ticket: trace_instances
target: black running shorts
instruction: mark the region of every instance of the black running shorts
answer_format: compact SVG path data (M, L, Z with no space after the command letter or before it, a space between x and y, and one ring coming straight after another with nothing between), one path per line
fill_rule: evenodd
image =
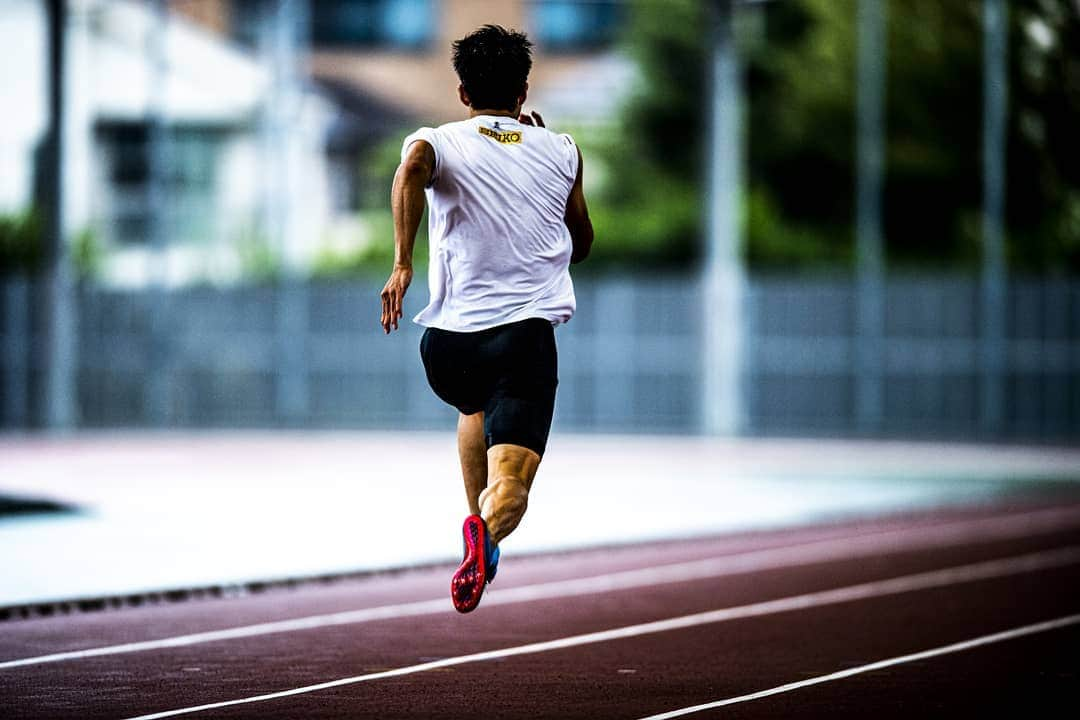
M553 327L547 319L534 318L475 332L455 332L429 327L422 336L420 351L430 386L439 398L468 416L483 411L486 445L511 444L525 447L543 455L551 426L557 382L557 355Z

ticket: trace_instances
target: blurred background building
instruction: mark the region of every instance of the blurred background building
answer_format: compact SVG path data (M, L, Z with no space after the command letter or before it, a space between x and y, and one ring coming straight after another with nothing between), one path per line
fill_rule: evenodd
M556 430L1011 439L1069 443L1080 437L1080 121L1080 7L1069 0L637 0L65 0L10 0L0 5L0 38L7 53L0 81L0 427L17 430L122 427L347 427L450 428L454 417L428 391L418 360L416 327L386 339L378 326L378 294L393 255L388 194L402 139L413 128L463 118L449 61L449 43L487 21L524 29L537 44L528 102L557 130L573 132L586 153L586 187L598 236L593 258L575 270L580 312L560 333L561 379ZM407 312L425 303L426 238L421 236Z

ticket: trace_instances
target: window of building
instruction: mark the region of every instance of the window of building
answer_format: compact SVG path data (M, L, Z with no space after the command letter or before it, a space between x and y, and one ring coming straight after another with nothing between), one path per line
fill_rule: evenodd
M111 122L98 124L96 133L101 161L99 190L102 226L111 241L121 244L140 244L149 242L153 226L150 179L151 165L150 127L144 122ZM224 131L193 127L177 127L169 129L162 158L162 186L165 233L170 242L197 242L212 239L217 167L225 136Z
M626 14L625 2L621 0L531 0L529 10L529 20L532 37L546 50L568 52L598 49L611 44L615 39Z
M311 41L315 47L379 47L417 49L426 47L433 38L435 26L435 0L321 0L311 4Z

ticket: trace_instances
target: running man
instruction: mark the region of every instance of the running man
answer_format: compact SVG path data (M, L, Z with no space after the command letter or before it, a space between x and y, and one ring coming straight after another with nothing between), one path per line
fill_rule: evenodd
M570 136L547 131L539 113L523 114L533 44L522 34L489 24L453 43L453 65L459 78L458 97L469 110L468 119L418 131L405 138L392 189L395 248L394 268L382 292L381 323L386 333L398 328L405 294L413 277L413 247L426 200L429 211L429 304L413 320L426 328L419 349L430 386L439 398L458 409L458 448L469 512L463 526L464 559L450 582L453 606L462 613L476 609L485 586L496 576L500 542L517 527L526 510L529 492L547 443L558 380L554 326L569 320L577 307L568 265L586 259L594 237L582 191L582 155Z

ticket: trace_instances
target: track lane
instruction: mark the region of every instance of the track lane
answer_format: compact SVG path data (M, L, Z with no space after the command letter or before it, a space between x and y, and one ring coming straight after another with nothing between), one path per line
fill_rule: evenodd
M901 570L940 566L945 559L936 552L922 551L853 562L830 563L756 573L746 577L692 583L631 593L613 593L602 602L578 603L560 610L556 601L525 603L517 607L494 605L464 619L451 613L426 619L419 624L414 620L381 622L353 629L334 628L292 636L267 637L215 649L211 646L155 654L143 659L102 658L86 662L69 671L57 672L50 682L41 672L28 675L39 681L36 691L31 682L24 688L46 703L24 717L118 717L115 707L131 708L148 698L188 701L193 697L234 697L248 695L265 687L267 691L348 674L341 666L368 672L444 655L448 648L473 647L480 650L557 635L575 627L594 630L603 622L613 626L626 619L668 617L673 609L715 607L718 600L731 604L794 588L833 587L851 578L882 577ZM1077 539L1073 534L1059 534L1013 541L1002 541L952 549L952 558L959 560L1000 555L1009 551L1049 546ZM535 683L549 691L567 678L538 676ZM347 698L368 697L368 687L362 693L340 689L333 692ZM528 565L527 558L508 565L507 569ZM348 708L335 705L342 716L352 715ZM691 556L698 547L691 544L683 546ZM423 692L418 702L427 702L431 695ZM138 612L151 617L158 608ZM0 675L8 695L8 676ZM112 619L121 620L128 613L115 613ZM219 604L242 603L246 600L232 600Z
M230 685L234 685L238 681L243 681L244 672L251 673L253 665L242 663L241 661L238 674L223 673L220 665L213 674L213 679L222 681L213 683L210 687L205 688L202 692L196 692L195 688L189 684L187 687L189 697L193 696L212 697L217 696L221 699L230 699L220 697L223 686ZM343 649L337 652L331 653L329 657L313 657L309 654L304 656L304 661L301 668L309 678L309 683L312 679L316 681L326 679L325 674L323 678L313 677L311 671L312 667L321 668L323 673L335 671L344 664L349 664L349 658L344 656L348 654ZM273 658L273 656L269 656L264 652L256 654L254 658L248 658L251 662L255 663L254 667L267 664L268 658ZM268 662L274 670L274 675L279 678L283 673L287 675L289 668L282 668L280 658L275 667L272 659ZM322 646L317 644L304 646L309 650L314 649L316 654L323 651ZM160 676L162 672L166 672L169 666L167 662L155 672L155 676ZM370 660L370 654L365 652L363 649L359 649L359 653L365 659ZM399 633L394 633L387 638L392 642L393 638L402 637ZM264 714L277 712L272 709L260 711ZM421 639L425 639L429 637L430 633L424 632ZM1076 553L1074 552L1071 561L1075 563L1076 559ZM778 608L768 607L769 611L778 610L783 608ZM662 638L654 642L663 643ZM400 659L395 667L401 665ZM766 605L772 605L775 603L763 603ZM403 638L407 641L415 638ZM282 717L287 717L289 713L285 713ZM337 671L337 675L340 676L342 672ZM256 714L251 717L258 717L261 715ZM297 648L293 648L294 656ZM150 667L158 667L155 663ZM825 595L832 594L826 591ZM515 608L515 610L520 610L520 608ZM212 668L207 668L207 670L212 670ZM450 716L454 715L451 711ZM934 573L935 576L940 573ZM799 607L798 604L793 607ZM378 670L377 666L374 670Z
M335 582L303 584L295 590L225 597L226 604L213 599L174 604L152 604L103 612L64 614L13 621L14 632L0 634L0 662L52 653L90 649L115 643L120 636L124 642L147 642L188 634L222 631L254 624L287 621L315 615L444 598L452 559L446 565L350 578ZM515 558L511 547L497 589L544 582L555 582L596 574L625 571L647 566L851 537L1001 516L1002 509L983 508L853 519L803 527L695 539L692 543L669 541L573 551L573 562L566 562L564 553ZM1055 511L1055 506L1020 506L1011 508L1010 515ZM448 528L447 541L452 547L461 544L453 528Z
M863 531L859 526L816 529L686 543L661 543L633 548L577 553L571 563L557 557L516 563L489 595L485 605L526 601L567 594L589 594L587 578L592 577L592 590L607 591L780 567L794 567L855 556L873 561L874 556L974 541L985 542L1042 534L1080 524L1080 508L1046 508L999 516L956 518L943 522L918 522L907 527L887 518ZM110 616L20 624L19 633L6 647L0 643L0 670L21 665L242 638L253 635L311 629L318 626L359 623L376 619L450 612L441 598L418 599L417 588L445 584L446 570L439 570L435 577L430 570L384 583L377 576L347 595L333 589L295 596L301 603L263 602L253 599L231 605L214 617L194 606L192 613L149 610L154 629L190 627L188 631L131 639L130 634L152 624L139 622L138 614L111 623L125 634L124 644L94 643L88 639L110 626ZM238 622L244 608L276 609L278 616L255 620L255 624ZM45 650L47 641L63 636L79 637L79 645ZM321 613L303 615L295 605L321 609ZM351 608L335 608L345 596L355 603ZM291 617L280 617L283 606L295 612ZM391 601L397 597L399 603L379 604L378 600ZM61 621L66 632L54 632ZM225 625L223 618L237 618ZM534 577L532 585L522 578ZM309 601L317 597L317 607Z
M878 598L850 606L833 606L744 620L506 660L497 664L469 666L332 689L260 704L215 710L210 716L233 719L333 718L348 716L455 718L482 697L486 718L544 717L559 718L636 718L696 703L744 694L902 654L916 652L1062 616L1080 609L1075 599L1048 602L1041 583L1080 583L1080 572L1073 568L1067 575L1042 575L1018 583L1015 577L975 584L959 593L955 587L897 598ZM869 675L866 687L847 705L860 709L848 717L867 717L879 704L906 701L907 716L964 716L971 702L965 693L952 690L948 678L953 655L915 665L916 670L929 665L937 676L933 695L913 698L902 682L877 694L873 681L882 671ZM1037 655L1017 658L1017 664L1065 675L1055 686L1058 693L1067 689L1068 658L1059 654L1048 658ZM782 704L792 711L778 713L776 705L750 717L830 717L828 705L804 715L796 705ZM937 608L958 608L965 610L942 626ZM727 717L728 708L707 716ZM907 667L890 670L897 675L908 672ZM786 703L799 702L794 693ZM1046 642L1057 643L1052 632Z
M868 674L946 656L988 647L997 644L1055 631L1070 631L1080 624L1080 614L1074 614L977 637L943 646L876 661L869 663L747 694L652 715L638 720L671 720L692 715L700 715L724 708L770 698ZM950 668L948 674L955 674L955 668ZM879 689L869 694L881 693Z

